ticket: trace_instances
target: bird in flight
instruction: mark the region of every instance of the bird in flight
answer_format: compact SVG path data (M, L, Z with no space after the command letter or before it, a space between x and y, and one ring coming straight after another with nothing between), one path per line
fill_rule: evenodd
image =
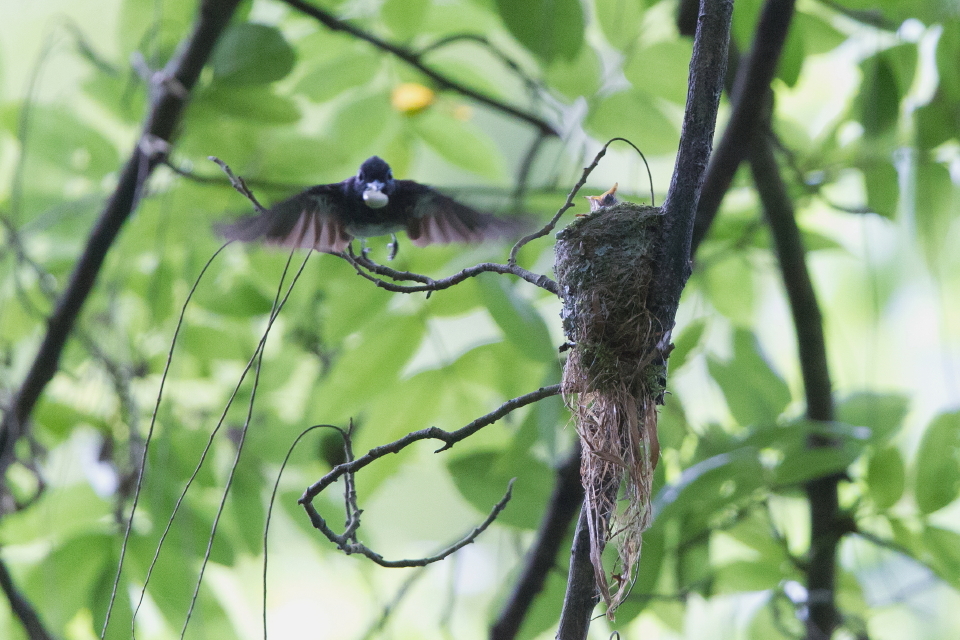
M367 238L405 231L415 247L456 242L475 243L516 233L520 228L520 223L475 210L427 186L411 180L395 180L388 164L376 155L363 162L357 174L338 183L313 186L259 213L241 218L218 229L225 238L247 242L261 240L270 245L292 248L305 248L330 253L341 253L355 238ZM395 234L391 253L397 252Z

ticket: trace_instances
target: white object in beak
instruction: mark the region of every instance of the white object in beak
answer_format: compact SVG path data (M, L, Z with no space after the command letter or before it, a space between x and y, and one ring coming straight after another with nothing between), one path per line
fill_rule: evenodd
M381 191L379 183L371 183L363 193L362 198L367 206L374 209L378 209L387 205L389 201L389 197Z

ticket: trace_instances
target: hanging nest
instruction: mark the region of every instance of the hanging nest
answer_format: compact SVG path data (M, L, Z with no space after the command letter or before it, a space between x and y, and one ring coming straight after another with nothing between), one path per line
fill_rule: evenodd
M555 269L563 301L562 319L566 336L573 346L563 370L562 388L565 399L574 416L583 450L581 471L591 543L591 559L600 593L607 606L607 614L610 618L629 590L641 550L641 532L651 524L651 481L659 453L656 404L662 393L666 370L661 355L666 334L646 307L648 290L653 276L653 251L661 220L661 209L620 202L579 218L558 234ZM620 557L609 580L600 560L602 552L608 541L614 541Z

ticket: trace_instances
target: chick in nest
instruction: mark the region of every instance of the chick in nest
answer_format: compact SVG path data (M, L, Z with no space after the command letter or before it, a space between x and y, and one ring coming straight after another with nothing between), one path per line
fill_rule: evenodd
M616 183L608 191L598 196L584 196L589 201L591 213L595 212L602 208L612 206L619 202L616 193L618 187L618 183Z

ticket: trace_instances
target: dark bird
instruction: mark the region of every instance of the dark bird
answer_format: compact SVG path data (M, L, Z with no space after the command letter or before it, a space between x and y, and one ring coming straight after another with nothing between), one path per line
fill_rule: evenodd
M365 238L405 231L413 244L419 247L454 242L477 243L485 240L509 235L519 230L519 223L474 210L427 186L410 180L395 180L388 163L374 155L362 164L357 174L341 182L314 186L277 204L261 213L241 218L235 222L221 226L218 230L227 239L246 241L262 240L271 245L294 248L308 248L323 252L341 252L356 238Z

